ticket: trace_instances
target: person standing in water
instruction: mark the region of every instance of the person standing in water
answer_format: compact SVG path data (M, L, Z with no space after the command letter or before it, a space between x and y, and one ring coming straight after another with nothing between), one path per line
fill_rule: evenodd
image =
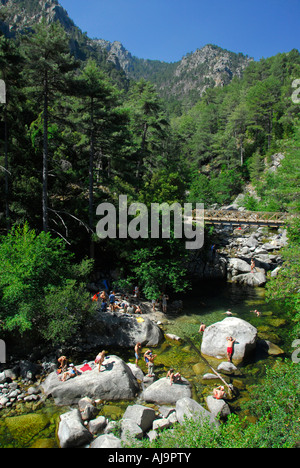
M137 367L138 365L138 360L140 359L140 355L139 353L141 349L141 343L137 343L135 346L134 350L135 354L135 361Z

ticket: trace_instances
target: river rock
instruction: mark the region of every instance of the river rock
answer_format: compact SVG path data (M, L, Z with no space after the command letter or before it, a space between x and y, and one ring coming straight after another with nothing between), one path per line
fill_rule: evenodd
M20 370L20 374L23 379L34 380L37 375L41 372L41 367L36 364L26 360L22 360L19 364Z
M214 417L221 416L219 417L224 418L228 416L231 412L228 404L222 399L218 400L218 399L213 398L213 396L208 396L206 399L207 407Z
M143 435L143 431L139 425L134 421L131 419L125 419L123 418L121 422L121 440L126 443L130 444L132 439L142 439Z
M131 363L128 362L127 365L130 369L136 379L142 382L144 379L144 374L140 367L135 364Z
M81 447L88 443L90 443L92 439L92 436L88 430L84 427L79 410L76 409L71 411L60 416L60 421L58 431L58 436L61 448L70 448Z
M178 336L173 334L167 333L165 336L171 340L177 341L181 341L181 338Z
M228 362L223 362L218 366L217 370L224 374L229 375L235 375L239 374L239 371L237 367L232 363L227 361Z
M134 421L144 432L148 431L152 426L152 424L156 416L155 411L151 408L136 404L135 405L128 406L123 416L123 419Z
M139 386L131 371L122 359L116 356L110 356L105 359L101 373L96 366L92 371L85 372L80 375L63 382L59 380L56 372L51 373L42 385L42 389L47 396L52 395L57 405L60 406L76 404L82 397L88 397L95 400L99 399L106 400L133 400L139 390ZM78 370L81 366L76 366ZM90 363L91 367L94 364Z
M239 362L243 361L249 354L255 350L257 339L257 329L249 323L244 320L234 317L229 317L206 328L203 335L201 350L202 354L220 359L227 358L227 337L231 336L236 339L234 346L233 360Z
M248 239L247 238L245 243L247 247L251 248L255 248L257 247L259 243L255 236L253 234L252 237L251 235Z
M0 384L4 384L7 380L7 378L5 372L5 371L1 373L0 374Z
M267 251L280 250L282 247L282 245L275 243L277 244L273 243L275 244L269 243L265 243L263 246L263 248Z
M259 340L259 345L266 353L270 355L277 356L285 354L284 349L283 351L280 347L273 343L267 340Z
M105 434L100 436L91 443L90 448L116 449L122 448L121 440L112 434Z
M161 430L169 428L171 424L169 419L167 418L160 418L162 419L158 419L153 422L153 430L158 431L156 430Z
M103 416L98 416L97 418L90 421L89 420L88 428L90 433L92 434L96 434L101 432L105 429L107 425L107 421L105 417Z
M9 402L9 398L5 397L7 396L4 396L0 397L0 407L5 407Z
M232 276L235 276L239 274L240 273L249 273L251 270L251 268L249 264L245 261L238 258L230 258L228 261L227 267Z
M263 271L259 271L259 272L240 274L232 277L231 281L234 283L238 283L243 285L252 286L263 286L266 282L266 276L264 272Z
M213 415L194 400L188 397L186 397L177 401L176 406L176 414L178 422L182 425L185 421L185 419L201 419L203 423L206 419L212 425L218 427L219 425L218 421L214 417Z
M207 374L203 375L202 379L205 380L218 380L219 378L216 374L206 373Z
M126 348L133 348L138 341L144 346L156 346L162 342L164 338L163 332L158 325L148 318L144 313L141 317L126 315L121 313L101 312L93 322L88 331L88 341L91 348L101 347L103 349L110 346L116 346Z
M275 268L271 273L271 277L273 278L277 277L278 274L282 267L279 266Z
M186 379L182 378L182 382L177 382L170 386L170 380L165 377L158 380L143 391L142 397L144 401L149 402L160 404L172 404L176 403L180 399L186 397L191 397L192 393L190 384Z

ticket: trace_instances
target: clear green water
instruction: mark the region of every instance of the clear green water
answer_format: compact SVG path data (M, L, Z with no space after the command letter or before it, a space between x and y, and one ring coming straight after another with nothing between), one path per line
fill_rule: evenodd
M184 313L180 316L168 316L168 323L163 326L165 333L172 333L181 337L188 336L201 349L201 336L198 332L201 321L208 326L225 318L224 312L230 308L234 315L249 322L258 328L260 336L274 342L287 351L288 345L285 341L286 330L289 326L281 321L280 312L277 307L266 303L264 289L260 288L248 288L224 282L211 281L193 287L193 292L181 298L184 302ZM48 400L45 405L36 410L29 406L20 406L17 410L0 412L0 448L57 447L56 431L60 413L66 412L69 408L58 408ZM155 372L158 378L165 376L168 369L172 366L191 382L193 389L193 397L201 403L205 404L205 397L210 394L218 381L203 381L201 375L212 372L202 362L197 355L184 340L180 342L172 341L167 339L162 345L155 349L157 356L155 363ZM239 390L239 396L229 403L233 412L241 413L242 403L249 399L249 388L264 379L266 366L272 366L282 358L277 358L255 355L252 360L241 368L242 376L234 378L233 383ZM120 419L127 406L127 402L111 403L107 402L99 406L99 413L114 419ZM135 362L133 350L115 350L109 350L109 354L117 354L127 362ZM262 313L262 317L256 317L250 310L258 309ZM145 373L145 364L141 359L140 366ZM216 368L219 362L210 362ZM94 358L92 354L82 359ZM78 361L78 356L71 359ZM247 415L247 411L243 411L243 415Z

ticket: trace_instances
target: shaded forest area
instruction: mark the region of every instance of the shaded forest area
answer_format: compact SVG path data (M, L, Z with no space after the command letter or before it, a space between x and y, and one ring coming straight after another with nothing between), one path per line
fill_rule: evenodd
M1 106L0 125L0 187L1 211L0 226L3 236L2 265L6 257L15 260L7 263L8 274L17 270L20 262L25 264L24 271L34 272L38 257L46 270L36 280L43 298L54 286L65 287L75 280L82 284L94 267L106 272L118 267L123 287L138 282L149 300L161 291L184 292L189 284L186 269L187 252L181 239L99 239L95 233L97 220L96 209L100 203L109 202L118 208L119 196L126 194L129 203L167 203L204 202L206 208L213 204L223 205L231 202L251 182L261 199L246 197L246 208L273 211L299 211L299 141L300 137L299 104L292 99L294 82L300 75L300 55L297 50L249 64L242 79L235 78L228 86L208 89L196 105L180 113L160 98L153 84L145 81L127 81L96 57L75 58L70 52L69 37L58 21L48 24L44 21L31 33L14 38L0 37L0 71L7 88L7 104ZM31 326L35 307L30 306L36 289L31 290L32 278L30 274L12 283L14 295L7 289L5 298L12 303L2 313L10 318L5 323L9 329L17 328L22 331ZM58 251L67 256L66 265L73 264L82 272L75 277L68 267L60 270L59 278L47 281L46 269L55 268L54 255ZM271 173L266 169L271 155L282 151L285 156L278 171ZM18 296L22 284L29 298L17 319L19 307ZM10 256L14 243L22 246L15 256ZM34 238L35 252L31 252L29 237ZM54 337L56 332L49 333L48 327L43 336ZM7 285L7 279L3 273L2 286Z

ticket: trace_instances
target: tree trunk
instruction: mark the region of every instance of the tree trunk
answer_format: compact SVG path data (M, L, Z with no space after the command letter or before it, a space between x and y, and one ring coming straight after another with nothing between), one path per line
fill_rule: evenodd
M4 150L5 152L5 160L4 164L5 174L5 212L7 231L9 231L10 227L10 220L9 199L9 183L8 156L8 132L7 111L7 102L5 105L4 117L5 139L5 146Z
M94 178L94 103L93 98L91 98L90 119L90 123L91 127L90 132L90 146L89 169L89 227L91 231L90 248L90 257L94 259L94 242L92 237L94 231L93 227L94 221L94 212L93 214L94 206L94 198L93 194Z
M273 111L271 108L269 116L269 126L268 131L269 129L268 136L268 149L270 149L271 145L272 138L273 122Z
M143 155L146 142L147 133L148 129L148 125L145 121L144 128L142 139L140 152L140 156L138 162L137 170L136 175L137 179L139 180L140 175L141 167L143 163Z
M47 233L49 228L48 223L48 75L46 71L44 81L44 100L43 123L44 127L43 132L43 168L42 181L43 185L42 194L43 219L43 230Z

